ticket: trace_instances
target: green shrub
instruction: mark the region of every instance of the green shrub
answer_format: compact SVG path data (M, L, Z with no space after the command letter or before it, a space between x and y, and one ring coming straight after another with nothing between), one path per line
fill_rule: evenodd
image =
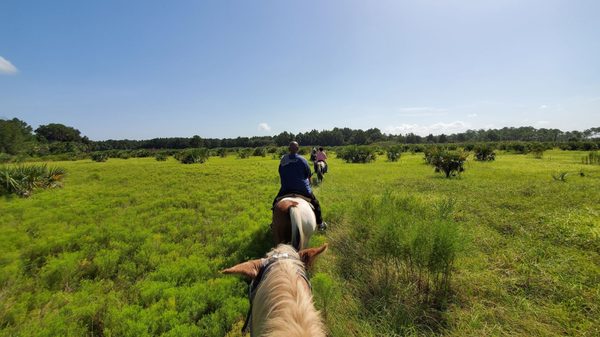
M153 155L151 151L144 149L139 149L141 150L137 150L132 154L137 158L143 158L150 157Z
M311 149L310 147L300 147L298 153L300 155L306 155L310 153Z
M48 168L46 164L41 165L32 165L6 166L0 167L0 194L16 194L22 197L27 197L31 195L35 189L44 188L54 188L62 186L62 181L66 172L63 168L57 167Z
M216 152L219 157L224 158L227 156L227 149L223 148L218 148Z
M342 159L349 163L368 163L372 161L375 161L376 157L375 149L369 146L354 146L341 147L337 152L337 157Z
M155 154L155 159L158 161L166 161L168 157L165 153L160 152Z
M123 159L128 159L132 156L131 155L129 151L119 151L119 152L117 156L118 158Z
M401 146L397 145L393 146L391 146L391 147L387 149L386 154L389 162L395 162L399 160L401 156L402 148Z
M489 144L479 144L475 146L474 145L473 152L474 150L475 159L479 161L494 161L496 155L493 146Z
M533 143L528 144L528 152L529 152L533 154L535 158L540 159L543 157L543 154L547 148L541 143L537 142L533 142Z
M447 179L464 171L464 163L467 159L467 153L460 151L450 151L444 148L439 147L429 148L425 155L425 159L427 163L435 167L435 172L443 172Z
M464 151L468 151L469 152L474 150L476 146L476 144L472 143L467 143L463 144L463 149Z
M203 163L208 159L209 155L207 148L196 148L194 149L190 149L179 152L176 156L176 159L182 163L185 164Z
M242 159L246 159L251 157L253 150L249 148L238 149L238 158Z
M101 152L95 152L90 155L90 156L93 161L99 162L103 162L107 161L109 157L107 153Z
M11 161L12 157L11 155L4 153L0 153L0 163L7 163Z
M253 150L252 156L265 157L267 152L265 147L258 147Z

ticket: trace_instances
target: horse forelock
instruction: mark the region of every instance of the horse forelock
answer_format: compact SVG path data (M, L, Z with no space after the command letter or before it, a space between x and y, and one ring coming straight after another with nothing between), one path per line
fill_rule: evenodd
M271 249L271 251L266 254L266 257L269 258L273 256L273 255L288 254L288 255L291 259L300 261L300 258L298 252L291 246L287 244L278 244L276 248Z

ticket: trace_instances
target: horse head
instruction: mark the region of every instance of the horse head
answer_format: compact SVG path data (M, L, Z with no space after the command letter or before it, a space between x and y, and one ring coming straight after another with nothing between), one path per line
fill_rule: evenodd
M314 308L310 283L306 272L313 264L317 256L327 250L327 244L317 248L304 249L298 252L291 246L280 244L268 253L265 258L247 261L221 271L225 274L236 274L244 276L251 280L249 293L250 301L250 308L244 329L250 328L253 336L325 336L324 329L318 311Z

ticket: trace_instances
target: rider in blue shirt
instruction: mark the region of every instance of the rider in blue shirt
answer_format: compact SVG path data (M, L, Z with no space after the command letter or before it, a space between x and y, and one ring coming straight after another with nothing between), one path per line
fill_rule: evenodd
M306 159L298 154L299 146L297 142L294 141L290 143L289 148L290 153L282 156L279 167L279 172L281 184L280 190L273 203L273 207L277 201L277 199L284 195L293 193L302 195L311 199L311 203L314 208L316 219L319 229L324 229L326 225L323 221L322 218L320 205L313 192L310 186L310 179L312 174L310 168Z

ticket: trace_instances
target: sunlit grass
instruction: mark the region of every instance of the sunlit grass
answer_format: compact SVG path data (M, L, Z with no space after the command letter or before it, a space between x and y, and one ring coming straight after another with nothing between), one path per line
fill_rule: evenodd
M580 164L585 152L546 151L540 160L532 156L498 153L494 162L467 161L463 174L458 179L445 179L425 163L421 154L404 153L397 163L381 159L369 164L348 164L332 158L326 179L316 190L330 228L327 234L313 236L313 243L330 242L330 248L316 266L315 299L333 336L376 336L401 334L484 335L599 335L600 318L600 167ZM0 198L0 335L98 336L100 330L111 336L171 335L176 336L236 336L248 306L244 281L218 274L220 269L249 258L261 257L272 246L269 230L271 200L278 190L277 160L266 157L237 158L232 155L224 158L212 157L202 164L182 165L172 158L160 163L153 158L110 159L102 164L87 160L55 163L69 172L62 189L40 191L29 198ZM423 212L435 212L435 206L446 200L455 200L451 217L462 241L454 263L450 297L434 330L422 322L403 322L400 328L370 316L342 279L337 262L345 252L335 241L358 219L354 211L366 198L381 197L384 192L413 200ZM570 172L566 183L552 179L553 172Z

